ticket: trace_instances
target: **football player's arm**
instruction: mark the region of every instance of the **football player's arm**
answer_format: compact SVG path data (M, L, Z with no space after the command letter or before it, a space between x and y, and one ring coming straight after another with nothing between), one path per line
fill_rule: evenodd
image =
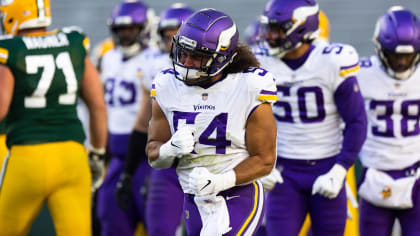
M10 104L12 99L14 87L14 79L13 75L9 69L9 68L3 65L0 65L0 121L4 119L4 118L8 112Z
M344 167L345 169L349 169L356 159L359 152L366 138L367 132L367 118L364 105L364 101L362 96L355 76L352 76L345 79L339 86L334 94L334 98L337 109L345 124L345 128L343 138L342 148L337 157L337 163Z
M160 147L165 143L171 138L171 133L169 124L167 119L160 107L160 106L156 100L153 100L152 107L152 114L148 129L148 139L146 149L146 153L150 164L151 163L159 158L160 151Z
M245 142L250 156L234 168L236 176L236 185L246 183L256 179L267 175L272 171L275 164L276 156L276 141L277 129L270 103L261 103L253 112L248 119L246 126Z
M90 134L91 139L90 142L93 148L98 149L105 149L107 140L107 119L106 106L104 98L103 89L98 73L95 67L90 60L87 55L85 58L85 68L82 81L81 92L82 98L86 104L88 108L89 112L90 126Z

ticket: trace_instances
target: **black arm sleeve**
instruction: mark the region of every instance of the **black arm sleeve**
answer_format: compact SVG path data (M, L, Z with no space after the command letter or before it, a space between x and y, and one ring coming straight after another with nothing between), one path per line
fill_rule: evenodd
M124 173L130 175L131 177L134 173L137 167L141 161L147 159L146 156L145 150L147 142L147 133L140 132L135 130L132 131L129 141L127 154L126 156Z

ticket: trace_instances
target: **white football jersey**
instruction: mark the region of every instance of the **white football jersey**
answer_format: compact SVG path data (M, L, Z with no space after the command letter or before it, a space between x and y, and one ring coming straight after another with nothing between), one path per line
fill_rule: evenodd
M160 54L159 50L152 48L147 48L145 49L137 55L125 60L123 59L123 55L117 48L111 50L105 54L102 60L102 69L101 78L105 88L105 99L107 104L108 120L108 128L111 134L126 134L131 133L136 120L143 92L141 88L143 73L147 76L152 73L146 70L149 74L145 73L142 68L147 61L144 59L149 55Z
M260 68L251 68L247 73L230 74L220 80L207 89L196 86L187 86L181 81L175 78L173 69L166 70L159 74L155 80L151 93L159 104L169 123L172 134L183 125L191 125L194 130L194 136L196 143L194 150L191 154L180 159L177 168L180 182L184 192L189 193L186 180L193 167L201 166L216 174L231 170L243 160L249 156L245 143L245 131L247 119L255 108L262 103L267 102L271 103L277 100L275 83L272 74Z
M364 166L384 170L396 170L405 168L420 160L420 70L418 69L406 80L398 80L391 77L385 72L378 57L373 56L368 59L361 60L361 69L358 76L358 80L365 103L368 119L368 131L367 138L362 148L360 155L361 162Z
M162 71L173 67L172 62L168 53L165 53L159 50L158 51L152 50L154 51L150 50L149 51L148 53L143 53L141 56L141 60L142 62L139 69L141 74L142 74L142 83L145 89L149 91L150 93L154 78Z
M337 110L334 99L334 93L341 83L347 78L355 75L359 67L358 62L358 54L351 45L320 43L314 44L314 48L303 65L294 70L287 66L282 60L259 53L257 55L262 67L274 74L276 81L279 100L273 105L273 112L275 116L277 125L277 155L284 158L306 160L321 159L333 156L340 152L343 136L340 128L341 118Z

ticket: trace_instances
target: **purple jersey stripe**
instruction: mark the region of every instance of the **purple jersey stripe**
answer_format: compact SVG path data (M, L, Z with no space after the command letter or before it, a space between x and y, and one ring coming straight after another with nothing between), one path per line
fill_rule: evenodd
M265 90L261 90L260 94L269 95L276 95L277 93L277 91L271 91Z
M152 87L152 89L155 89L155 84L153 82Z
M340 67L340 72L342 70L346 70L350 68L356 67L359 63L357 63L353 65Z

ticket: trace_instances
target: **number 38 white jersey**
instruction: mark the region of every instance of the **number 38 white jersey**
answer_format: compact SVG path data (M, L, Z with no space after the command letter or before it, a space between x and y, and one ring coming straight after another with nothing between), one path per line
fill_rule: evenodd
M365 108L367 112L368 120L368 134L360 155L361 162L364 166L384 170L390 170L403 169L411 165L420 160L420 127L419 123L420 117L420 69L416 70L411 77L406 80L397 80L389 76L383 69L379 59L375 55L367 59L361 60L361 69L358 77L358 81L365 101Z
M341 119L336 107L334 99L334 93L343 81L350 76L354 76L359 67L358 62L358 54L350 45L340 44L317 43L302 66L294 70L289 67L280 59L262 55L257 55L262 67L273 73L276 80L279 100L273 106L273 112L275 116L277 125L277 155L284 158L308 160L321 159L333 156L340 152L343 136L340 127Z
M194 128L195 147L193 152L189 155L180 159L177 169L181 185L186 190L184 178L188 176L193 167L203 166L213 173L222 173L233 168L243 160L249 156L245 143L245 130L247 120L257 106L264 102L272 103L277 100L275 83L272 74L260 68L250 68L248 72L242 73L230 74L218 81L207 89L197 86L188 86L174 77L174 72L171 68L162 72L155 79L151 93L159 104L169 123L172 134L183 125L190 125Z

